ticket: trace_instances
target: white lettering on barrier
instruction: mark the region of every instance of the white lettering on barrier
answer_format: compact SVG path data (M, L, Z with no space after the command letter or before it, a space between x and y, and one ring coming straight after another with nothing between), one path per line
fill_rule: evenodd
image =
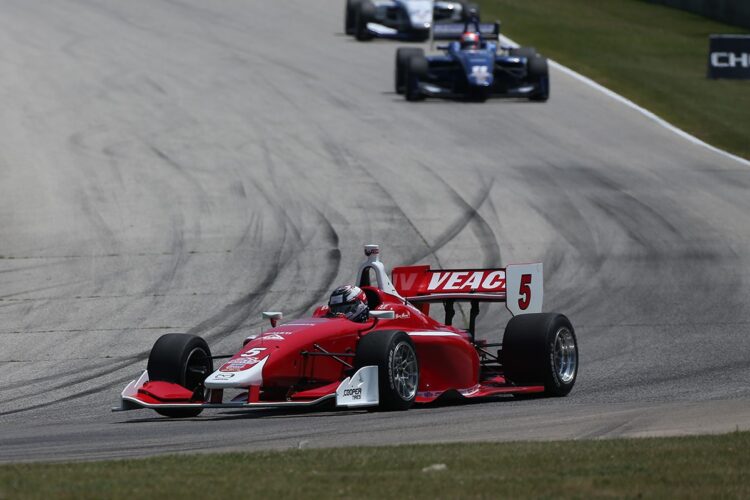
M733 52L713 52L710 56L712 66L719 68L734 68L738 66L745 68L750 68L750 54L746 53L742 53L738 54Z

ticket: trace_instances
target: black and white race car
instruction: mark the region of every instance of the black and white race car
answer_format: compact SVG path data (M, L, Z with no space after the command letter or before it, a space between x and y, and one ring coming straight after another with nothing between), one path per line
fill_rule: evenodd
M347 0L345 11L345 31L347 35L354 35L358 41L367 41L373 38L386 38L413 41L426 41L429 37L433 23L446 22L460 22L468 20L472 11L478 16L478 8L475 4L460 0Z

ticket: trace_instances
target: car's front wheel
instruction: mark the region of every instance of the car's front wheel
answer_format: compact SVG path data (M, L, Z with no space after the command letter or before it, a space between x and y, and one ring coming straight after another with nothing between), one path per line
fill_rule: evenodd
M149 380L175 383L193 392L202 387L205 380L213 370L213 365L209 347L203 338L193 335L172 333L161 336L154 345L150 353L147 368ZM201 408L167 408L155 410L161 415L179 418L196 416L202 412Z
M388 411L399 410L407 410L415 402L419 381L419 365L414 345L407 333L396 331L375 331L364 335L360 340L357 346L355 362L357 369L366 366L378 366L379 409Z
M395 77L395 89L398 94L404 94L406 87L406 76L408 63L411 57L424 57L424 50L420 48L398 48L396 54Z
M426 97L422 92L419 84L420 80L427 75L429 68L429 64L426 58L422 55L414 55L406 60L405 87L404 91L405 97L408 101L417 101L422 100Z
M373 37L367 27L367 23L372 21L375 15L375 6L368 0L361 0L355 10L355 36L358 41L370 41Z

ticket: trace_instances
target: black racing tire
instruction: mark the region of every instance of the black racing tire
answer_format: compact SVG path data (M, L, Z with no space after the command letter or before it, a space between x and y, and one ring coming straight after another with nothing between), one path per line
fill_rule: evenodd
M355 30L356 12L361 0L347 0L345 8L345 33L348 35L355 35Z
M504 332L502 351L502 362L506 379L517 385L544 385L545 390L544 394L548 396L566 396L575 384L578 368L578 349L574 329L566 316L556 313L537 313L515 316L509 321Z
M528 59L527 62L527 72L529 80L537 85L539 90L533 93L529 98L530 100L543 102L548 100L550 91L548 65L547 58L537 55L536 56Z
M420 48L398 48L396 52L395 71L395 89L397 94L404 94L406 86L406 76L408 60L413 56L424 57L424 50Z
M151 350L147 366L149 381L164 381L178 384L191 391L199 389L213 370L213 364L209 347L204 339L195 335L170 333L161 336L155 343ZM202 408L187 408L183 409L156 409L157 413L165 416L177 418L194 417L201 413Z
M534 47L519 47L515 48L511 48L509 51L510 56L531 58L536 57L538 54Z
M415 401L419 383L419 366L415 348L413 342L406 333L398 331L376 331L365 334L359 341L356 349L355 370L367 366L378 365L379 405L378 409L382 411L397 411L408 410Z
M404 93L406 100L414 102L422 100L426 97L421 91L419 87L419 80L428 74L429 64L427 60L424 56L412 56L407 60L405 77L406 76L405 82L406 84Z
M360 0L360 1L355 11L355 36L358 41L370 41L374 36L368 31L366 25L375 17L375 6L368 0Z

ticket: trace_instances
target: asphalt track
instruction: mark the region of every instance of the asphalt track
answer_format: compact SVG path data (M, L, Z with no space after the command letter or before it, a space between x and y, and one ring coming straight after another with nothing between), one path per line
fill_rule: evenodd
M629 108L557 70L552 73L553 97L546 105L519 101L408 103L391 91L395 42L358 43L342 35L343 1L153 0L4 0L0 6L0 297L0 461L126 457L168 452L471 440L581 438L719 432L750 427L750 168L682 139ZM185 331L206 336L215 353L235 350L247 333L259 331L261 310L283 310L288 317L306 314L336 285L352 281L363 243L380 242L387 265L423 262L445 267L486 266L541 260L545 265L545 309L567 313L577 328L582 363L575 391L565 399L520 401L508 399L387 414L360 412L207 412L195 419L172 421L149 412L109 413L123 385L143 370L150 345L164 332ZM481 329L498 338L507 316L498 305L482 312Z

